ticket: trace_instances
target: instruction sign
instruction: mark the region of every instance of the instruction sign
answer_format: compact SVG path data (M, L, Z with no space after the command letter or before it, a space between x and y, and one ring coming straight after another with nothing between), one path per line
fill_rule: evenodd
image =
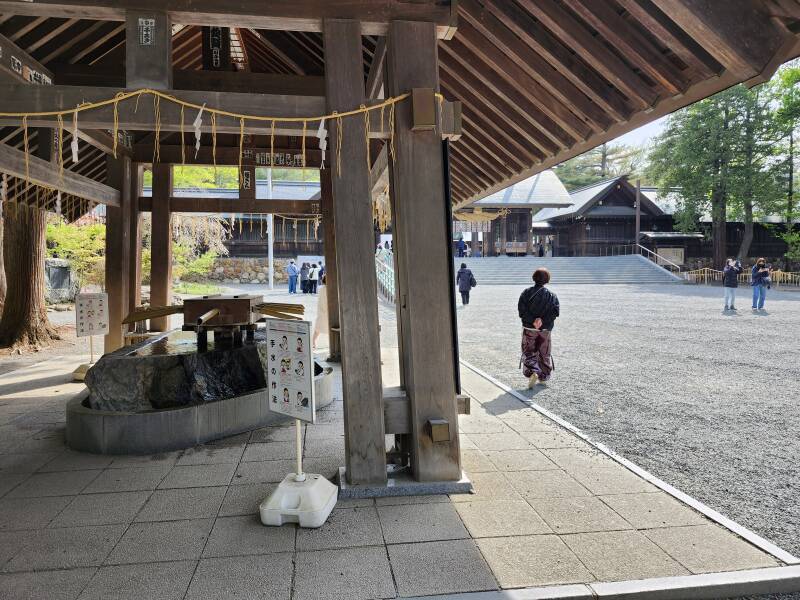
M267 340L266 345L266 377L270 411L282 414L307 422L315 423L314 374L314 365L311 344L311 322L305 321L266 319Z
M108 295L105 293L86 293L76 295L76 333L77 337L84 337L96 335L103 335L109 332L108 315Z

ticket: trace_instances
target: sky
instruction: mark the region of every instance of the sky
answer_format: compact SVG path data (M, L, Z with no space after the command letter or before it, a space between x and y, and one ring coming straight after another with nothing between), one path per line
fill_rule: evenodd
M666 123L667 116L664 116L623 135L612 141L616 143L640 147L646 145L653 138L661 133Z

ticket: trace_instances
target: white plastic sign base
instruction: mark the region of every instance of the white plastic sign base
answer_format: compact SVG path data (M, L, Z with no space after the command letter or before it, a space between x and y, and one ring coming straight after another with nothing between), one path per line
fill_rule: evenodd
M275 491L259 505L261 523L270 526L280 526L286 523L298 523L300 527L309 528L317 528L323 525L335 506L337 499L338 488L321 475L305 473L305 481L296 481L295 473L290 473L283 480Z

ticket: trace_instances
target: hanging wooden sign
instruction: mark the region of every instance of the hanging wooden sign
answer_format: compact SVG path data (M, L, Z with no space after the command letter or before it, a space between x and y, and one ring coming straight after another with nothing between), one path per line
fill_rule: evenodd
M155 31L155 18L138 18L138 28L139 46L150 46L154 45Z

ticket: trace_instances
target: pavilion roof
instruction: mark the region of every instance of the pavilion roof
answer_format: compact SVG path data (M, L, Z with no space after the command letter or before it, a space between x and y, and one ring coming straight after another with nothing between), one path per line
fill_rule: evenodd
M458 0L456 32L439 41L440 88L447 99L462 101L462 136L451 144L452 197L456 208L476 202L663 115L740 82L756 83L767 79L781 63L800 55L800 4L783 0L734 0L712 3L700 0ZM31 2L0 0L0 33L53 72L56 85L124 85L125 23L118 20L103 20L98 9L89 17L61 5L82 4L77 0ZM325 66L322 35L310 27L304 32L238 27L231 23L232 58L238 70L294 78L302 76L320 89ZM196 24L183 24L175 18L172 58L176 83L189 81L202 64L202 28ZM65 168L102 182L106 180L105 152L82 141L79 163ZM370 28L362 39L365 80L370 75L375 57L382 57L380 40ZM19 128L7 127L0 130L0 141L21 149L22 137ZM152 133L135 132L135 142L152 142ZM298 137L279 140L282 146L298 148ZM177 133L164 133L162 143L176 143ZM218 144L236 146L235 135ZM381 150L375 142L374 156Z

